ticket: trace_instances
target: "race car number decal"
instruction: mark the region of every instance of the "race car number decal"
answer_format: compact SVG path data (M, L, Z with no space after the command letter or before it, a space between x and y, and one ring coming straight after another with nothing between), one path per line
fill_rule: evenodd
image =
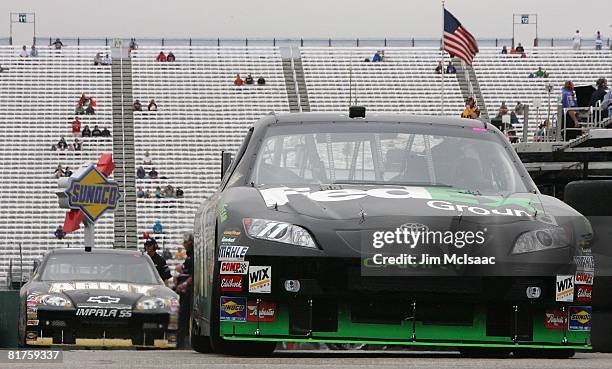
M574 293L574 275L556 275L556 301L563 302L572 302Z
M271 266L249 266L249 293L271 293Z
M221 274L232 274L243 275L247 274L249 263L248 261L225 261L221 262L220 271Z
M132 314L131 310L123 309L115 309L93 308L78 308L76 311L76 316L93 317L101 317L124 318L131 318Z

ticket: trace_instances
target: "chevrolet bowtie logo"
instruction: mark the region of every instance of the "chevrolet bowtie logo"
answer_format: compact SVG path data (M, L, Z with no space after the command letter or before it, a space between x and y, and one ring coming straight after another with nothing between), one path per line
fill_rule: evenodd
M106 304L117 303L121 300L117 297L103 296L97 296L93 297L93 296L86 301L89 302L102 304Z

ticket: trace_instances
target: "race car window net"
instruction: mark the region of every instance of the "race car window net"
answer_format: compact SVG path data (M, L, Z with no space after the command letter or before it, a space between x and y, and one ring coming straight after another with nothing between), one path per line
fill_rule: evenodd
M142 255L138 257L100 254L93 255L67 254L65 255L55 255L50 257L46 262L40 275L40 281L69 281L78 280L89 281L122 282L142 284L160 284L154 273L157 273Z
M390 124L320 124L304 125L290 127L270 127L258 153L252 177L253 184L260 185L358 184L447 186L482 194L505 194L529 191L499 137L489 132L474 131L466 129L411 129L410 125ZM389 131L389 126L396 131Z

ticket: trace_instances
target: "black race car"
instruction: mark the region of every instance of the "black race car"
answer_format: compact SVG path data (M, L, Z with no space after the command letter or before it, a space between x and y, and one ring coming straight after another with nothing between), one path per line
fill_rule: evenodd
M593 231L587 219L560 200L540 193L502 132L490 125L476 120L398 115L371 115L354 118L339 114L271 114L252 126L231 165L222 160L225 171L219 190L203 203L195 217L195 277L191 337L195 351L269 354L279 341L372 344L451 346L468 353L477 350L571 356L575 349L589 349L593 263L590 246Z
M121 250L91 248L87 249L57 249L48 253L35 271L30 281L21 288L20 297L19 341L21 346L50 346L54 345L139 347L176 348L179 301L178 295L164 285L149 257L142 252Z

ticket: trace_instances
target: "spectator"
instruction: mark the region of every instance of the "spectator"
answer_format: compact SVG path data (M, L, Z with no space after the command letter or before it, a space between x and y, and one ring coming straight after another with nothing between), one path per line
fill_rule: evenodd
M176 60L175 55L171 52L169 52L166 59L167 62L175 62Z
M574 84L570 81L566 81L562 90L562 105L566 113L562 129L566 130L565 131L565 137L569 140L576 138L581 132L577 129L581 127L575 110L567 110L569 109L576 108L577 104L574 89Z
M379 50L380 51L376 51L372 58L372 62L381 62L382 60L381 51Z
M179 187L176 188L175 196L178 198L182 198L184 195L184 191Z
M60 178L64 176L64 170L62 168L61 164L58 164L58 165L55 171L54 172L54 176L59 179Z
M162 198L162 191L160 186L157 186L155 192L154 190L154 194L153 194L155 198L160 199Z
M70 146L70 150L75 151L81 151L82 149L82 143L75 137L74 141Z
M605 78L601 78L596 81L596 90L592 94L590 98L589 105L593 107L597 107L598 103L603 103L605 97L607 93L607 81ZM608 118L608 113L607 108L602 110L602 118Z
M572 38L573 42L572 44L572 48L575 50L580 50L582 38L579 30L576 30L576 31Z
M154 99L151 99L148 105L148 111L157 111L158 107Z
M83 128L81 136L84 137L91 137L92 135L91 131L88 125L84 125L86 126Z
M155 169L154 166L149 173L149 178L152 179L157 179L158 177L158 173Z
M249 85L253 85L254 84L254 80L251 74L249 73L245 79L245 84Z
M171 273L167 265L165 260L157 253L158 244L154 238L148 238L144 245L145 251L151 259L154 264L159 275L164 282L171 277Z
M596 37L595 40L595 49L598 50L602 50L603 44L603 40L602 40L600 31L597 31Z
M104 58L103 61L103 65L112 65L112 58L108 55L110 54L106 53Z
M506 46L505 45L502 47L501 54L508 54L508 51Z
M64 45L59 38L55 38L57 39L50 45L52 45L54 46L56 50L60 50Z
M147 150L144 155L143 160L143 164L146 165L152 165L152 160L150 156L149 151Z
M452 63L452 61L449 61L449 62L446 69L446 73L449 74L456 74L456 69Z
M137 198L144 198L145 194L145 193L142 188L143 187L138 187L137 194L136 192Z
M89 104L85 110L85 114L88 115L93 115L95 114L95 110L92 104Z
M26 45L23 45L22 49L19 55L20 57L25 58L29 56Z
M165 188L163 194L165 198L171 198L175 197L175 191L173 187L169 183Z
M133 110L136 111L142 111L142 105L138 99L136 99L133 104Z
M265 85L266 83L266 81L264 77L262 76L260 76L257 81L257 84L260 85Z
M548 77L548 73L540 67L539 67L537 71L535 73L535 77L542 78L546 78Z
M101 136L101 132L98 126L99 125L94 125L94 128L92 132L92 137L97 137Z
M79 102L75 110L75 114L80 115L84 115L86 111L85 110L83 103Z
M177 334L177 347L184 348L189 330L190 310L191 310L193 290L194 260L193 245L194 241L193 234L189 233L184 235L183 240L183 246L185 250L186 257L179 269L180 273L176 278L175 287L176 292L180 295L179 304L179 330Z
M144 168L141 166L140 165L137 169L137 173L136 174L138 179L144 179L146 177L146 173Z
M144 198L151 198L151 193L149 189L148 189L145 191Z
M234 85L237 86L242 86L244 85L244 81L241 78L239 74L238 75L237 73L236 78L234 81Z
M504 102L502 102L502 103L499 109L498 108L498 113L496 117L494 118L499 119L503 119L503 115L504 116L509 114L510 115L510 120L510 124L514 125L519 123L518 117L516 116L515 112L510 112L510 114L509 113L509 109L508 108Z
M65 150L69 147L68 146L64 138L65 137L61 137L57 144L57 148L60 150Z
M608 112L606 116L612 116L612 89L610 89L606 95L605 95L601 105L602 113L603 115L603 111L604 111Z
M167 58L163 51L160 51L160 52L156 58L156 61L161 62L166 62L167 60Z
M443 68L442 62L440 61L439 60L437 67L435 69L435 73L438 74L442 74Z
M36 49L35 45L32 45L31 48L30 53L30 57L38 57L39 53L38 54L38 49Z
M64 171L64 177L68 177L72 176L73 172L68 168L70 167L66 167L66 169Z
M465 118L478 119L480 115L480 112L473 97L469 97L466 101L465 104L465 108L461 115L462 118Z
M81 97L79 99L79 103L84 105L88 103L90 99L85 93L82 93Z
M66 234L64 231L62 226L60 224L56 229L54 233L54 235L58 240L62 240L66 235Z
M138 48L138 44L136 43L135 39L131 39L128 50L128 57L132 58L131 57L131 52L137 49Z
M107 127L104 127L101 133L101 136L104 137L111 137L111 133Z
M547 130L549 126L549 122L547 118L544 122L538 125L538 128L534 135L534 141L538 142L542 142L545 141L545 138L547 134Z
M524 48L521 43L518 43L518 45L515 50L515 53L521 53L521 54L525 52Z
M515 46L512 46L509 53L512 54L516 54L517 52L515 48L513 47Z
M99 52L95 55L94 60L94 66L99 65L103 65L103 57L101 52Z
M163 233L163 226L160 220L156 220L152 228L154 234L155 233Z
M524 105L519 101L517 101L517 103L514 109L514 111L516 114L516 115L520 116L524 114Z
M72 135L76 137L76 136L80 135L81 131L81 123L77 116L72 122Z

